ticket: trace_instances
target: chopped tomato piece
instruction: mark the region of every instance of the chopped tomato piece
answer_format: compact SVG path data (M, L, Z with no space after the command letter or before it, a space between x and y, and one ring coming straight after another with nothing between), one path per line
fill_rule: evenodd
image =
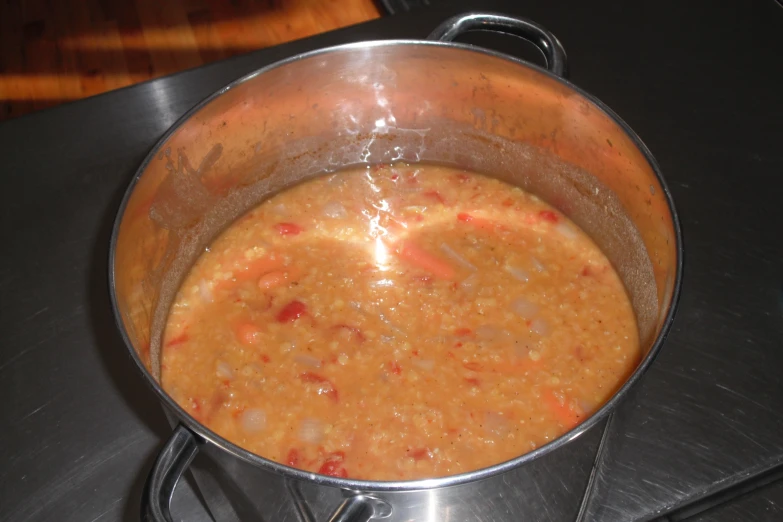
M475 378L465 378L464 380L469 384L476 387L480 386L480 382L479 379Z
M288 236L297 235L303 231L302 227L294 223L276 223L275 228L280 235L284 236Z
M296 448L292 448L288 453L286 460L286 464L292 467L298 467L300 463L301 459L300 453Z
M471 336L473 332L472 331L471 329L467 328L457 328L454 332L456 336L460 337L464 337Z
M304 383L310 383L321 384L318 390L318 395L325 395L336 402L339 400L339 396L338 392L330 380L314 372L303 372L299 377Z
M390 361L389 363L389 367L391 372L396 375L400 375L401 373L401 368L398 362L396 361Z
M261 354L260 359L265 363L269 363L271 360L269 356L265 354Z
M282 308L276 317L276 320L281 323L292 322L299 318L303 315L307 313L307 308L305 304L297 300L293 300Z
M355 340L360 343L364 342L366 339L360 328L346 324L339 324L332 327L335 332L342 340L351 341Z
M426 448L418 448L416 449L410 449L406 450L408 454L408 456L418 461L427 458L428 460L431 456L429 450Z
M554 212L550 210L543 210L539 212L539 217L544 221L552 223L559 223L559 216Z
M342 465L346 455L341 451L337 451L327 456L325 461L319 469L318 473L320 474L337 477L347 478L348 476L346 469Z

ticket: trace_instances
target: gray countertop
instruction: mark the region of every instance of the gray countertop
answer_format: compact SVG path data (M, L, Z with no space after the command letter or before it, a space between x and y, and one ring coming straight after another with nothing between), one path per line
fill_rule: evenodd
M783 464L783 167L783 66L783 9L772 0L716 2L664 0L627 5L606 0L527 4L488 0L479 6L535 18L559 36L569 54L572 81L606 102L636 130L657 157L674 196L683 225L686 249L685 279L680 308L670 336L655 364L609 422L583 510L583 520L619 521L652 519L759 476ZM249 54L0 124L0 246L0 392L5 404L0 413L0 521L34 520L83 521L137 520L140 490L154 455L170 430L153 394L145 387L115 329L106 287L109 231L123 191L140 161L169 125L194 104L229 81L263 65L303 51L344 42L380 38L422 38L445 17L477 2L458 1ZM782 488L775 482L696 515L694 520L778 520ZM187 483L175 494L174 511L182 520L206 520L206 514ZM512 39L480 36L476 40L512 54L536 56Z

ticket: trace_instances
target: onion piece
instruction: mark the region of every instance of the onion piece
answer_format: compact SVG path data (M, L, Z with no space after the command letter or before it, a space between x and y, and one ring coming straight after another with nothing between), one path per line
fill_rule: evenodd
M473 273L465 279L459 284L460 288L467 291L471 291L475 290L478 286L479 281L478 280L478 273Z
M297 354L294 358L295 362L307 366L314 368L321 368L322 364L321 360L309 355L303 354Z
M264 430L266 426L266 416L265 411L257 408L251 408L244 411L241 416L241 424L244 429L249 432L256 432Z
M568 239L574 239L578 237L577 231L568 223L564 222L560 222L553 228L563 236Z
M539 335L544 336L548 335L550 332L550 328L547 322L539 317L532 320L531 325L531 331Z
M511 302L511 307L512 311L523 319L531 319L538 313L539 309L538 305L523 297L520 297Z
M275 205L272 210L277 214L281 216L286 216L288 212L288 209L285 204L281 203Z
M301 441L306 443L317 444L322 440L324 433L324 428L322 422L317 419L309 417L302 420L299 425L298 436Z
M525 283L529 281L529 274L524 270L520 268L506 265L505 270L516 279L520 281Z
M583 414L587 416L591 415L596 408L591 402L585 399L578 399L577 402L578 407L580 408Z
M333 219L344 218L347 216L347 212L345 208L341 203L337 201L331 200L325 204L322 211L325 216Z
M234 375L233 370L229 364L223 361L218 361L216 368L216 373L219 378L224 379L233 379Z
M208 303L212 303L214 300L214 296L211 289L209 285L206 281L202 279L198 282L199 293L202 299L203 300Z
M429 360L421 359L415 358L417 359L413 359L412 364L418 368L425 371L430 372L434 369L435 363L433 360Z
M545 265L539 260L535 257L531 257L531 262L533 265L536 271L540 273L545 271L546 269Z
M472 271L476 271L477 267L471 263L452 248L444 242L445 243L441 243L440 248L445 255L453 260L463 267L468 269Z
M496 412L486 412L484 416L483 424L483 428L488 434L505 435L509 430L509 422L505 416Z

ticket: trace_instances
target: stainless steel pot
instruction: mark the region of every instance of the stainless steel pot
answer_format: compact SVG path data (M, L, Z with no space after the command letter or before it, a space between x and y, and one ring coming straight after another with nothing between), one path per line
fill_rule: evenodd
M252 73L207 98L173 126L148 155L128 189L115 223L111 246L110 285L116 320L131 354L177 428L159 455L145 488L141 519L170 522L169 501L178 480L198 452L196 478L217 518L295 519L366 520L373 516L390 520L559 520L575 516L575 502L563 500L580 495L595 456L593 452L583 453L573 439L599 434L594 427L604 419L649 366L662 344L675 310L682 270L682 240L670 194L649 151L629 128L604 105L565 80L567 56L555 36L534 22L493 14L471 13L445 21L426 41L379 41L345 45L300 55ZM606 404L580 426L537 450L496 466L456 476L404 482L374 482L323 476L295 469L258 457L227 441L193 419L169 397L159 384L160 340L167 312L180 282L200 252L228 224L264 198L302 180L351 165L396 161L435 162L486 173L531 190L566 214L592 236L613 263L628 290L637 318L644 357L638 368ZM535 43L546 55L548 70L484 49L450 42L460 34L478 28L514 34Z

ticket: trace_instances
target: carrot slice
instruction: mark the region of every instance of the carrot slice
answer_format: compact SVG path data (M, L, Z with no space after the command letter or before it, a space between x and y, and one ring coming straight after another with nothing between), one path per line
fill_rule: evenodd
M258 285L261 290L270 290L280 286L290 280L297 278L297 271L293 270L273 270L262 275L258 281Z
M568 430L572 429L581 422L581 416L576 412L571 409L568 405L568 401L562 404L560 402L553 392L549 391L544 393L543 398L547 407L559 422Z
M283 269L284 267L282 256L265 256L249 261L242 260L241 264L239 264L240 268L233 271L233 279L237 282L242 282L250 280L255 280L259 278L263 275L274 271ZM227 280L229 281L222 281L221 284L231 284L235 281Z
M425 270L442 279L452 279L455 275L455 271L453 267L438 257L426 251L414 243L403 240L399 244L395 252L404 260Z
M242 344L249 345L255 344L259 339L261 331L255 324L249 322L245 323L239 323L235 328L235 335Z

